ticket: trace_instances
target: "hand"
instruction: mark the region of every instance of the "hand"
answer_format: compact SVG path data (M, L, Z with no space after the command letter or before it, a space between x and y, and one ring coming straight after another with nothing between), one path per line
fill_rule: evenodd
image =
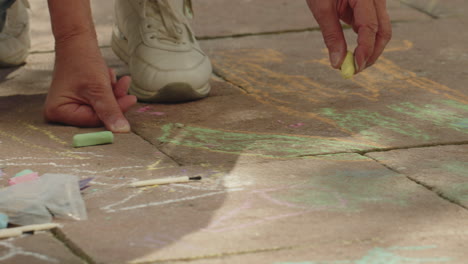
M386 10L386 0L307 0L308 5L321 28L325 43L329 51L331 65L335 68L340 68L346 55L347 47L340 20L352 26L353 30L358 34L358 45L354 52L356 67L357 65L357 72L361 71L375 63L378 58L391 38L392 30L389 16Z
M115 73L107 67L96 44L92 40L82 39L71 39L65 43L57 43L55 67L52 83L45 103L44 116L47 121L83 127L96 127L104 124L109 131L125 133L130 131L130 126L123 113L136 103L136 97L127 94L130 81L130 77L124 77L117 81Z

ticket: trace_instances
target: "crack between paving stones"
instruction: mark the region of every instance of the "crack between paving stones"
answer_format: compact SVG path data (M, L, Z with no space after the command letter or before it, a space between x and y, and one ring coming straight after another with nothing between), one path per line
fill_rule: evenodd
M59 228L55 228L51 230L51 232L55 238L64 244L64 246L70 250L74 255L78 257L83 261L88 264L97 264L97 262L92 259L88 254L86 254L84 250L83 250L67 237L63 231Z
M365 155L361 155L363 156L371 159L375 161L379 164L392 171L401 175L403 175L409 180L419 185L440 197L442 199L462 208L468 211L468 207L461 204L454 200L449 197L445 196L441 191L437 190L437 188L426 184L423 182L413 178L397 170L382 162L375 158Z
M221 258L226 257L243 255L250 254L269 252L277 252L285 250L290 250L296 248L295 246L287 246L283 247L267 248L260 249L240 251L231 252L227 252L216 254L203 255L190 257L175 258L169 259L157 259L138 262L140 261L129 262L135 264L144 264L161 263L161 264L165 263L182 262L188 262L201 260Z
M150 141L145 138L140 134L136 131L132 130L131 132L143 140L147 142L158 150L158 151L162 153L172 161L177 164L177 165L181 167L185 165L181 163L176 160L161 149Z
M401 3L406 6L410 8L428 16L433 19L440 19L440 17L436 15L431 13L431 12L424 9L415 5L410 3L410 2L404 0L400 0Z

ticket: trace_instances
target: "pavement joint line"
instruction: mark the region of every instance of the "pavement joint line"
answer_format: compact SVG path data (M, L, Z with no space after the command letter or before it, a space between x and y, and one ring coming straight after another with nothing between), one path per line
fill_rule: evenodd
M442 199L466 210L468 210L468 207L463 205L463 204L458 203L454 200L449 197L445 196L442 192L437 190L437 188L424 183L401 172L382 162L377 159L370 156L364 155L362 156L369 158L373 160L379 164L392 171L401 175L403 175L409 180L421 186L440 197Z
M436 15L431 13L431 12L424 9L413 4L412 4L407 0L400 0L401 3L409 7L410 8L415 10L426 15L435 20L440 19L440 17Z
M290 250L298 247L296 246L282 246L284 247L264 248L257 249L229 252L223 252L215 254L210 254L197 256L165 259L157 259L141 261L133 261L128 263L135 264L142 264L163 263L184 262L198 261L199 260L213 259L225 257L236 256L250 254L269 252L277 252L285 250Z
M396 150L404 150L411 149L426 148L430 147L447 146L449 146L468 145L468 141L458 141L454 142L438 143L426 144L412 145L408 146L396 147L382 148L378 148L362 151L361 151L354 152L363 155L374 152L384 152Z
M183 166L185 165L181 163L176 160L161 149L159 148L148 139L147 139L140 134L136 131L132 129L132 131L131 132L140 138L148 143L155 148L160 152L166 156L168 158L179 166Z
M51 230L52 233L57 240L58 240L76 256L78 257L87 264L97 264L97 262L95 261L87 254L81 248L68 238L64 232L59 228L56 228Z
M250 33L241 33L228 35L210 36L198 36L197 39L202 41L205 40L213 40L231 38L240 38L257 36L274 35L279 35L295 33L312 32L321 31L320 27L310 27L306 28L290 29L275 31L254 32ZM392 20L391 23L393 24L408 23L415 22L417 21L409 20ZM352 27L348 25L344 24L342 26L343 30L348 30L352 29Z

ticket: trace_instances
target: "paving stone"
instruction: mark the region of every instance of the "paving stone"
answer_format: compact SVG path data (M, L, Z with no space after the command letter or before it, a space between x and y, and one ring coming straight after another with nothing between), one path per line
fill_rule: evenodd
M467 62L463 57L466 52L465 41L468 37L466 30L460 31L463 26L448 20L426 24L428 30L424 33L419 33L422 24L414 23L402 26L396 25L394 39L381 60L373 67L351 80L342 80L337 72L330 70L327 57L324 53L321 36L316 32L297 33L273 36L250 37L233 40L219 40L202 42L211 57L217 74L247 91L249 96L261 105L268 105L276 108L283 113L300 119L308 127L298 133L313 136L322 131L325 124L333 128L327 135L342 137L347 140L351 138L377 148L401 147L423 144L450 142L462 142L468 139L467 131L463 127L467 114L468 91L461 80L465 78L464 66ZM438 43L433 40L433 34L439 34ZM348 39L353 39L349 32ZM460 70L453 74L455 68ZM449 58L448 53L454 56Z
M0 98L0 150L0 163L5 167L3 171L7 177L2 177L4 181L23 169L30 169L40 174L49 173L61 173L72 174L83 178L94 177L92 192L107 190L106 181L122 181L121 178L130 177L138 178L140 174L146 175L151 173L153 169L165 167L173 167L178 165L147 142L134 134L116 134L114 144L81 148L75 148L71 146L73 135L83 133L98 131L103 129L83 129L66 126L51 125L44 122L42 116L42 106L45 96L16 96Z
M360 151L441 143L464 142L468 140L468 132L465 127L468 97L464 81L467 49L464 41L468 36L454 20L424 23L430 26L429 32L415 34L423 24L397 25L394 39L381 60L373 67L351 80L342 80L338 73L329 68L320 33L313 32L242 38L230 40L203 41L202 44L211 56L217 74L241 88L248 93L233 95L224 93L199 101L185 104L146 106L153 112L168 113L162 116L133 112L128 114L137 133L162 149L181 164L187 165L191 164L247 161L256 162L260 159L287 158L329 153ZM447 35L438 39L443 45L433 45L432 37L437 31ZM447 28L459 29L462 34L455 34Z
M305 123L303 118L288 115L279 111L272 106L259 104L255 99L242 93L235 95L229 95L230 90L221 88L222 85L229 89L228 83L216 82L212 84L215 91L219 91L218 96L211 96L203 100L182 104L169 104L141 105L132 109L128 115L133 129L136 133L160 148L164 153L183 165L204 164L228 164L261 162L267 160L284 159L316 154L356 150L362 148L373 148L367 144L351 138L339 132L334 131L332 126L322 123ZM316 129L316 134L309 134L310 129Z
M408 256L466 258L466 252L455 250L467 242L467 237L460 228L466 224L467 211L450 203L423 187L371 160L356 154L321 156L306 159L231 166L203 166L156 170L152 177L160 177L190 175L203 175L202 182L168 185L142 190L119 186L113 191L88 199L90 221L66 223L62 232L93 259L100 263L111 263L184 260L244 253L293 249L308 251L303 260L346 259L360 259L377 247L397 252L397 247L416 247L415 252L408 252ZM276 261L296 261L300 256L288 259L287 255ZM418 253L430 245L426 252ZM447 252L443 248L454 248ZM441 250L431 250L439 246Z
M460 17L466 17L466 11L468 11L468 2L461 0L442 0L444 1L436 0L401 0L402 3L408 6L425 13L434 18Z
M226 0L217 1L203 0L193 1L195 14L193 26L198 37L202 38L241 34L252 34L266 32L297 30L318 27L304 0L244 0L235 2ZM54 39L51 31L50 18L46 1L30 0L32 13L31 19L32 47L32 52L43 51L52 51L54 47ZM113 22L113 1L107 1L91 0L93 16L100 45L105 46L110 45ZM392 20L396 22L405 21L412 21L426 20L430 18L422 13L400 4L398 0L389 0L387 4Z
M317 22L315 21L304 0L247 0L237 1L221 0L217 1L205 0L193 1L195 16L193 22L193 26L197 35L202 38L272 32L318 28ZM393 21L405 21L428 20L429 17L417 11L400 4L398 0L389 0L387 5L390 14Z
M4 240L0 240L0 263L5 264L19 264L26 263L30 264L63 263L72 264L85 263L79 257L75 255L59 241L53 237L49 232L41 232L34 235L23 235L22 237L18 238Z
M448 199L467 208L468 208L468 145L456 145L452 146L442 146L410 149L406 150L396 150L385 152L368 153L368 156L376 159L380 162L426 186L432 189Z

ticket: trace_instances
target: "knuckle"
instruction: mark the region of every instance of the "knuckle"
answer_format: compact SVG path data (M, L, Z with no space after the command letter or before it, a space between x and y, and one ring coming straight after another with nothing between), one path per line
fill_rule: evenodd
M379 32L379 36L383 39L388 42L389 41L391 40L393 33L391 28L382 30Z

